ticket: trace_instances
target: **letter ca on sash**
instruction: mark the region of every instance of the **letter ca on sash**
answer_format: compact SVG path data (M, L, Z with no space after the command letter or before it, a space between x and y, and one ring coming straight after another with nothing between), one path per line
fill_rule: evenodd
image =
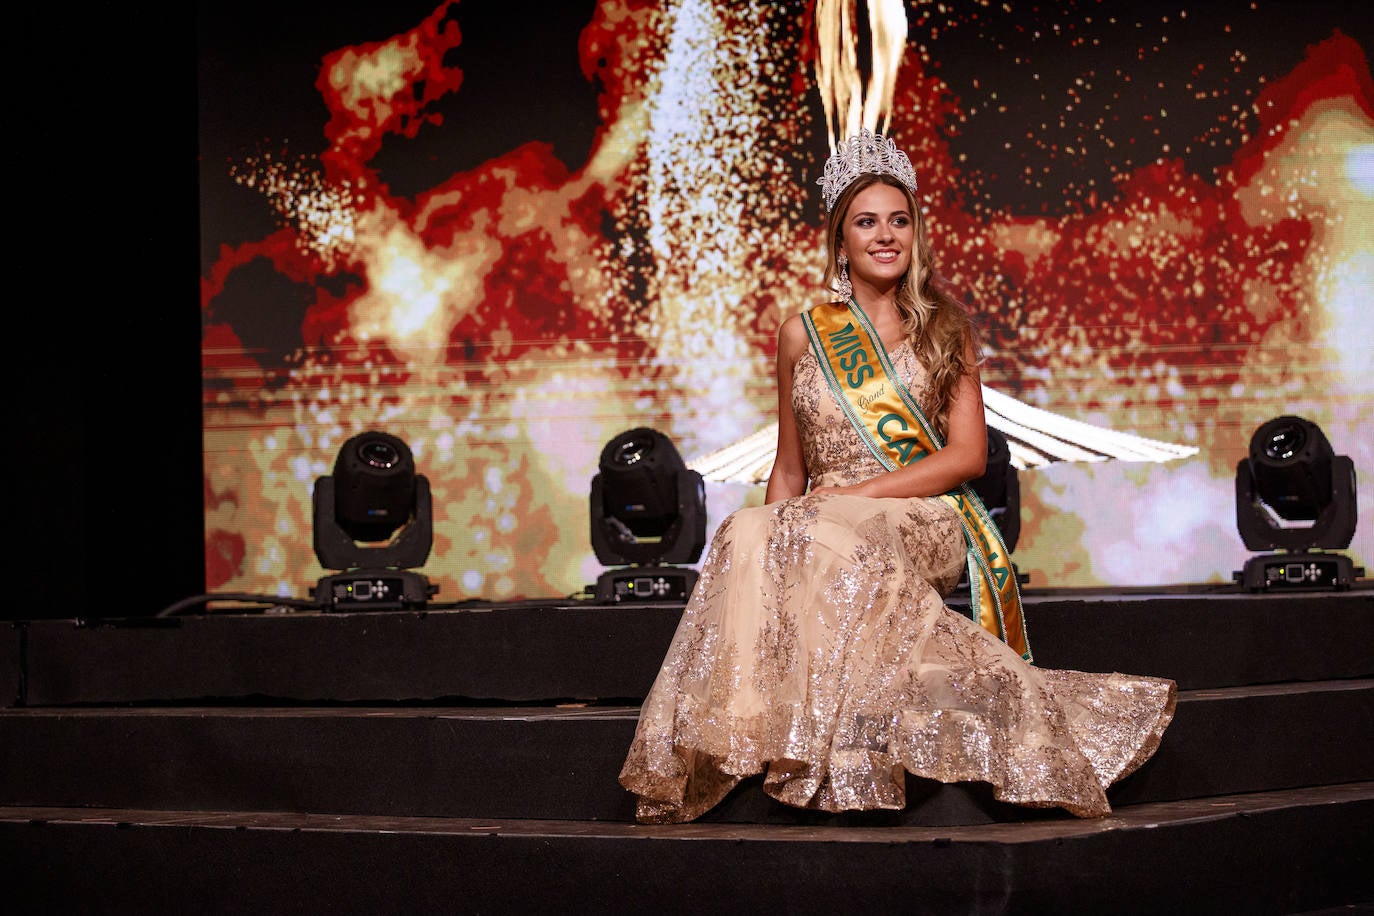
M909 427L904 418L897 413L888 413L879 419L877 423L877 431L879 435L900 457L900 465L905 466L918 458L923 457L929 452L925 449L912 452L919 443L917 437L913 436L898 438L894 438L894 434L889 432L887 427L893 423L898 424L897 433L909 431Z

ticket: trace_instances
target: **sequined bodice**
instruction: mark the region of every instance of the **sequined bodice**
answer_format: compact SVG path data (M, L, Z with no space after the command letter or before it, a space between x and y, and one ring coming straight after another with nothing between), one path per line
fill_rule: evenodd
M880 474L884 469L858 436L828 386L823 372L812 350L808 348L798 360L794 370L792 404L812 485L850 485ZM922 408L928 410L930 392L927 372L910 345L904 342L889 353L893 367Z

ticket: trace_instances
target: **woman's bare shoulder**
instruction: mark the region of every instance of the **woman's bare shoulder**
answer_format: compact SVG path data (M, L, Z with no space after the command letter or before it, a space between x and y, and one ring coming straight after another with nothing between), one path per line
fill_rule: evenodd
M785 359L788 365L792 365L806 350L809 344L808 336L804 323L802 313L797 313L790 316L783 321L779 329L778 342L778 351L780 359Z

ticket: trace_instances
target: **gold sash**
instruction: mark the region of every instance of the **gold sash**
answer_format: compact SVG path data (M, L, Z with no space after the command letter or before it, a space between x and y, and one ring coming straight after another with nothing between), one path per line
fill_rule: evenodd
M815 307L802 315L809 339L833 394L865 444L884 467L894 471L943 447L943 443L892 366L880 338L861 309L851 301L851 305L827 304ZM956 509L963 524L968 551L968 576L971 592L969 617L1031 661L1016 575L1001 534L982 502L966 483L940 497Z

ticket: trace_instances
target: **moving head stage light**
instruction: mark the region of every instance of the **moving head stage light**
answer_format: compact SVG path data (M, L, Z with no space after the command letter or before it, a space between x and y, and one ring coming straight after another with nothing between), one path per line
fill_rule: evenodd
M1238 462L1235 483L1237 527L1246 547L1253 551L1278 549L1284 552L1251 557L1233 577L1251 591L1288 588L1347 589L1364 570L1355 568L1348 557L1321 549L1345 549L1353 540L1357 519L1355 470L1351 458L1335 454L1323 431L1315 424L1298 416L1284 415L1263 423L1251 437L1248 457Z
M987 426L987 460L984 474L968 484L984 505L1000 533L1009 553L1014 552L1018 541L1021 524L1020 513L1020 488L1017 468L1012 463L1007 437L995 427ZM1028 584L1029 576L1020 572L1013 561L1012 566L1019 584ZM968 585L968 571L966 567L961 574L960 585Z
M980 498L1000 532L1009 552L1014 552L1019 536L1020 526L1020 490L1017 468L1012 464L1008 441L1003 433L990 425L987 429L987 461L985 473L979 478L970 482L969 486Z
M323 610L391 610L423 607L438 590L422 575L407 570L425 564L432 546L432 507L428 478L417 473L411 449L400 438L374 430L354 436L343 444L334 463L333 475L317 478L313 495L314 552L323 568L343 571L320 579L312 594Z
M590 501L592 545L598 561L607 566L624 566L602 573L596 584L596 598L601 601L686 600L697 580L696 570L664 564L693 563L700 558L705 544L706 520L704 481L698 472L689 470L668 436L649 428L635 428L622 433L608 442L600 453L599 472L592 480Z

